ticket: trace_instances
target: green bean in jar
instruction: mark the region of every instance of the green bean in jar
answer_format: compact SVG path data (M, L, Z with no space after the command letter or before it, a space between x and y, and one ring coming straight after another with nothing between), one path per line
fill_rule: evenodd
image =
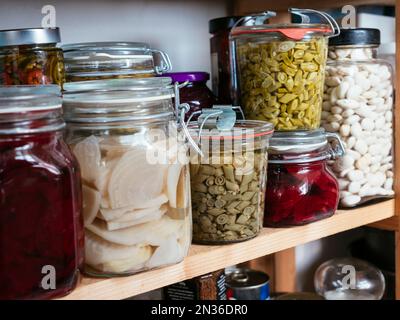
M269 140L272 133L272 124L261 121L252 121L244 120L236 123L235 127L241 127L241 133L237 135L220 131L221 147L216 153L216 143L212 141L211 153L204 152L204 142L208 140L202 138L201 147L206 156L198 158L191 156L190 168L193 222L193 241L197 243L212 244L219 244L237 242L253 238L258 235L262 227L264 203L264 197L266 185L267 151ZM226 146L233 141L243 149Z
M324 37L301 41L275 41L259 43L249 42L238 46L237 54L241 94L241 101L247 118L273 122L276 130L317 129L320 124L324 77L324 69L326 61L327 52L326 48L327 44Z

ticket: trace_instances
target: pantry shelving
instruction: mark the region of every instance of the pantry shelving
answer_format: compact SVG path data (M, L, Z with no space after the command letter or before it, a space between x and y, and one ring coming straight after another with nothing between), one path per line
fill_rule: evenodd
M126 277L107 279L97 279L84 277L77 289L63 299L124 299L174 283L188 279L229 266L233 265L291 248L311 241L319 239L341 232L386 219L391 218L394 212L394 199L376 204L351 210L340 210L332 217L309 225L292 228L282 228L278 229L264 228L259 236L249 241L223 246L192 245L189 256L183 262L179 264ZM284 263L286 259L281 259L280 264Z

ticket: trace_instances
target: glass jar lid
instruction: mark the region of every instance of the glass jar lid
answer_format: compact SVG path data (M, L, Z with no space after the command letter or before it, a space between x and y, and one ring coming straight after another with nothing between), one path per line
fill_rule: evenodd
M339 157L343 155L345 151L344 146L338 134L330 132L326 132L321 128L316 130L304 131L306 130L290 131L279 131L275 132L270 141L269 150L270 158L269 162L274 163L290 163L288 162L298 163L307 162Z
M61 115L61 91L59 86L55 85L17 85L13 86L0 86L0 134L8 135L19 134L29 134L61 130L65 125Z
M187 126L193 137L199 137L205 140L243 140L257 138L265 136L271 136L273 132L273 124L268 122L257 120L237 120L234 125L232 129L228 130L208 129L202 129L200 133L200 127L198 123L191 123Z
M174 112L172 105L172 99L174 96L174 89L171 83L171 79L167 77L154 77L152 78L120 79L98 80L66 83L64 86L63 106L65 119L70 122L111 123L121 121L128 121L139 120L148 121L164 119L172 119Z
M9 46L29 45L38 44L55 44L61 41L59 28L27 28L21 29L0 30L0 47Z
M65 67L67 75L77 77L92 77L121 76L155 74L160 74L170 71L172 68L171 62L167 54L162 51L150 48L149 44L138 42L89 42L85 43L79 43L67 44L62 46L64 53ZM160 65L155 65L154 58L155 55L159 56Z
M61 108L61 94L60 87L56 85L17 85L13 86L0 86L0 115L16 113L23 113L35 111L41 111L52 110Z

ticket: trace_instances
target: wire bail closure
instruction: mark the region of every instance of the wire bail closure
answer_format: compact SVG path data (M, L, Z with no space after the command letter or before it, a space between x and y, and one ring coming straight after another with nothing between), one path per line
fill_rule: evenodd
M309 24L310 22L310 18L307 14L316 14L322 17L329 25L332 30L333 34L328 37L335 37L339 35L340 35L340 28L338 24L334 18L330 15L324 12L312 9L289 8L288 11L289 12L293 14L297 15L301 17L301 23L305 24Z
M330 150L330 159L333 160L338 159L336 158L342 157L345 153L345 147L343 142L338 134L333 132L325 132L325 134L328 140L335 141L336 143Z

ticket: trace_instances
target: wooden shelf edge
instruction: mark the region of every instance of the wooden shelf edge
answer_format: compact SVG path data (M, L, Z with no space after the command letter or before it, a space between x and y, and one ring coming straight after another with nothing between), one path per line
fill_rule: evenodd
M62 299L124 299L130 297L210 272L280 251L341 232L389 218L394 216L394 200L389 200L384 202L366 207L343 211L339 210L333 217L301 227L276 229L264 228L259 236L249 241L223 246L208 246L192 245L189 256L181 263L159 269L141 273L133 276L107 279L96 279L84 277L76 290Z
M375 222L367 226L371 227L384 230L393 231L400 231L400 217L398 216L394 216L390 218L376 222Z

